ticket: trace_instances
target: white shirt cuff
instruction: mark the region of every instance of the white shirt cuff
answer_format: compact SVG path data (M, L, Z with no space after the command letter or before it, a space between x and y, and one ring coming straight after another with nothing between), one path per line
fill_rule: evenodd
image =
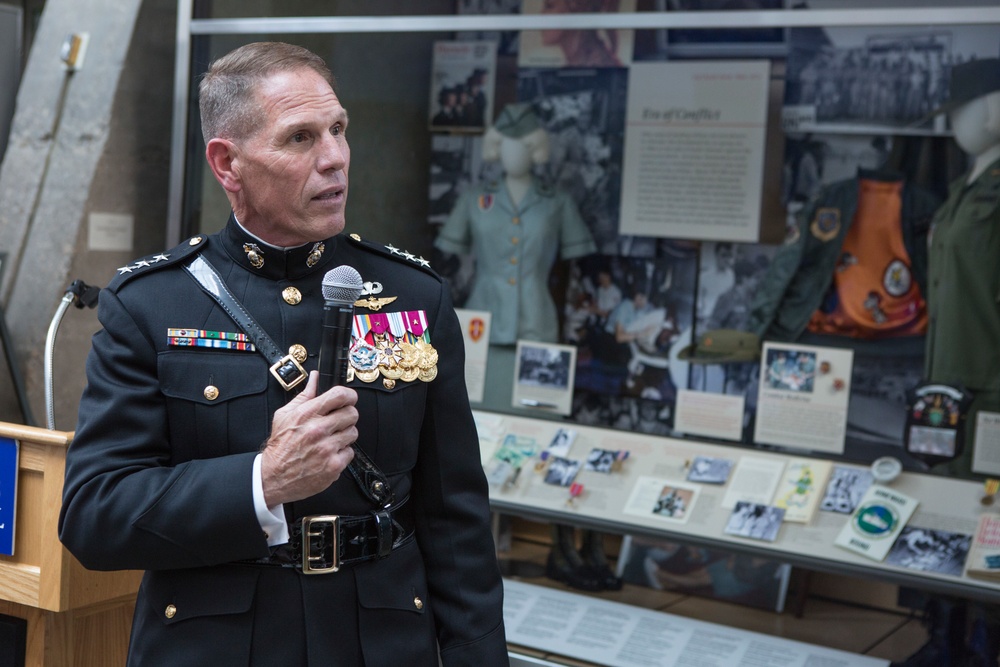
M273 507L268 507L264 498L262 478L262 454L258 454L254 460L252 476L253 498L256 515L269 546L274 546L287 543L289 539L289 532L283 509L283 503Z

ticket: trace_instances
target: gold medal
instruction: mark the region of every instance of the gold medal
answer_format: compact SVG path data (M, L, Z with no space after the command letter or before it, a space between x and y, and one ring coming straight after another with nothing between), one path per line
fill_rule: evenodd
M379 371L376 367L376 369L368 370L367 371L355 370L355 374L357 378L363 382L368 383L374 382L379 376Z
M436 365L428 369L421 369L419 375L419 379L424 382L430 382L434 380L437 376L438 371Z
M393 366L380 366L379 368L382 375L389 379L396 380L403 378L404 371L398 364Z
M401 379L406 382L412 382L418 379L420 375L421 371L419 367L415 366L411 368L404 368L402 374Z

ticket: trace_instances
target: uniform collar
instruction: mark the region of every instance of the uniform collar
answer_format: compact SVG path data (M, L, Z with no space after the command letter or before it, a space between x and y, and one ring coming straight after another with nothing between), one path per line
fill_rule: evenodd
M219 236L227 253L236 263L252 273L274 280L295 280L321 270L331 262L337 241L336 236L318 243L309 243L293 248L281 248L267 244L244 229L232 214L224 229L220 232Z

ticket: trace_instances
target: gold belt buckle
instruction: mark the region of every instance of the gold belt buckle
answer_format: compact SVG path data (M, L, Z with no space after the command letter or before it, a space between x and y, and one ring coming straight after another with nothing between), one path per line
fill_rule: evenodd
M296 386L307 378L307 373L298 361L290 354L281 358L270 367L270 372L278 381L286 391ZM297 371L297 375L290 380L286 380L281 373L282 369L287 370L293 370ZM288 368L290 364L292 368Z
M340 566L339 559L339 515L314 515L301 518L302 562L302 574L325 574L339 571ZM332 550L331 564L327 566L315 566L316 561L323 563L326 559L321 555L314 556L311 551L311 538L323 536L323 530L330 530L330 543ZM315 531L314 524L328 523L330 528L317 526Z

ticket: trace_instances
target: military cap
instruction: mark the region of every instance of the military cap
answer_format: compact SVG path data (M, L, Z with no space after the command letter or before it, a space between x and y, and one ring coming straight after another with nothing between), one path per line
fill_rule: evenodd
M715 329L699 334L694 343L682 349L678 354L678 358L692 363L716 364L727 363L753 362L758 360L760 355L760 339L756 334L749 332L732 329Z
M541 128L541 123L530 104L522 103L514 103L504 107L494 123L494 128L501 134L510 138L520 138Z
M972 60L952 67L949 85L949 100L931 112L931 116L937 115L948 112L970 101L993 92L1000 91L1000 58L985 58Z

